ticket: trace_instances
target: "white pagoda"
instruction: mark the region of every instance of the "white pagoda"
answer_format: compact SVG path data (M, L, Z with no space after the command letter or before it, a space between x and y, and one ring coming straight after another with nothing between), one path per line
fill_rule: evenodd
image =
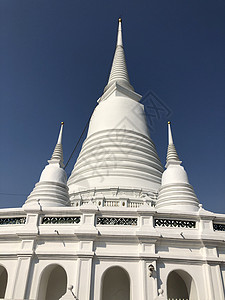
M165 170L160 161L146 123L144 107L140 102L142 96L135 92L130 83L127 70L122 39L121 19L119 19L118 35L115 53L108 82L91 118L87 135L68 182L63 162L62 136L64 123L62 123L57 143L51 158L42 172L39 180L21 208L0 209L0 299L17 300L73 300L173 300L177 299L194 300L225 300L225 214L217 214L204 210L188 180L188 176L179 158L174 145L170 122L168 122L168 146Z

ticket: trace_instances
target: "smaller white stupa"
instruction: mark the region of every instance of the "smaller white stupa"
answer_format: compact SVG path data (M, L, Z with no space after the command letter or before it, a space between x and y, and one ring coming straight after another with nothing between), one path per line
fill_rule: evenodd
M67 183L67 177L66 173L64 169L63 158L62 137L64 122L61 122L61 126L57 143L54 150L51 158L41 174L39 182L35 186L33 190L28 197L23 207L25 208L46 207L51 207L70 206Z
M158 196L158 199L156 203L156 209L177 210L185 212L194 211L199 211L199 202L192 187L189 183L188 177L186 172L183 166L181 166L182 161L180 161L174 145L173 140L171 129L171 124L172 123L168 122L168 144L166 168L162 175L162 180L161 185Z

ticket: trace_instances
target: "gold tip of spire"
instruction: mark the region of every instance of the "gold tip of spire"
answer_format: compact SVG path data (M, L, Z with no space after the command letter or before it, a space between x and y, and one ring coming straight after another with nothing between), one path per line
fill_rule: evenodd
M61 122L61 125L64 125L64 122Z
M120 22L122 22L122 19L120 18L117 20Z
M168 124L171 124L170 120L169 122L168 120Z

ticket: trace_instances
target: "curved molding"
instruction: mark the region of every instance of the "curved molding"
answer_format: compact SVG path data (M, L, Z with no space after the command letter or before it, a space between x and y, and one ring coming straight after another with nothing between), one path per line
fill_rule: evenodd
M41 181L43 182L38 182L35 186L35 187L28 197L25 203L24 207L36 205L40 205L40 207L55 207L66 206L70 206L70 204L67 185L59 183L53 182Z
M198 211L199 209L199 202L195 194L192 186L188 183L173 183L175 184L171 184L165 185L160 188L158 198L156 204L156 209L182 210L183 212L186 208L189 211Z
M69 179L68 184L70 193L78 191L79 188L87 189L114 185L119 186L124 186L132 188L147 188L150 190L157 190L160 186L163 169L158 156L154 145L151 139L132 131L118 129L115 131L106 130L94 134L87 138L84 143L79 156ZM118 182L115 184L116 177Z

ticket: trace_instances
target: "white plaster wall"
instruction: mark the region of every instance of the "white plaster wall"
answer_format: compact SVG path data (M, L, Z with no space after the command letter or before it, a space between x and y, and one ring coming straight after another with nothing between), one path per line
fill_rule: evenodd
M119 241L116 242L102 241L100 242L96 242L95 245L96 254L99 255L103 254L105 255L108 253L112 255L113 254L119 255L117 254L125 255L125 254L129 255L133 254L137 254L138 250L138 243L134 243Z
M0 255L5 253L6 249L7 249L14 252L15 253L17 253L20 248L20 241L9 241L6 239L7 240L2 240L0 243Z
M61 238L61 240L58 236L56 240L49 240L47 243L44 239L40 241L38 241L35 252L38 254L50 254L52 253L52 249L54 249L54 252L63 253L74 253L74 251L78 250L79 246L79 243L75 241L67 240L65 238ZM55 235L57 235L56 232Z
M182 243L182 241L181 240L179 244L177 240L175 241L169 241L171 242L165 241L160 242L162 243L157 243L156 252L161 256L166 254L171 255L175 255L178 257L197 257L201 258L201 254L200 251L201 247L200 244L198 245L191 243Z
M57 264L63 267L67 273L68 285L73 285L74 294L81 300L100 300L102 277L106 269L116 265L125 269L130 276L131 288L131 300L155 300L157 296L157 289L162 288L166 297L166 285L168 274L174 270L184 270L193 277L198 292L199 300L223 300L224 294L225 268L223 257L224 249L222 240L219 240L221 235L207 228L201 232L197 223L196 229L182 229L185 239L180 234L181 228L174 229L166 228L153 228L154 208L144 207L137 209L114 208L100 209L90 204L79 209L70 208L74 215L83 213L80 225L62 225L58 224L50 225L38 225L38 214L30 214L25 225L0 227L1 240L0 241L0 264L5 267L8 273L8 283L6 293L6 299L14 300L23 299L36 300L40 281L42 273L46 267L52 264ZM138 217L138 226L116 226L109 225L95 226L95 214L106 216ZM63 216L63 210L49 208L48 214ZM155 270L150 278L148 268L149 264L153 264ZM170 217L179 218L177 215L170 213ZM203 243L203 236L207 236L207 242ZM187 219L195 218L191 214ZM217 250L216 244L220 244ZM69 207L66 211L67 215Z
M223 287L224 293L225 295L225 262L221 267L221 272Z
M221 270L219 265L210 265L212 282L212 287L215 299L219 299L224 300L224 295L223 280L221 274Z

